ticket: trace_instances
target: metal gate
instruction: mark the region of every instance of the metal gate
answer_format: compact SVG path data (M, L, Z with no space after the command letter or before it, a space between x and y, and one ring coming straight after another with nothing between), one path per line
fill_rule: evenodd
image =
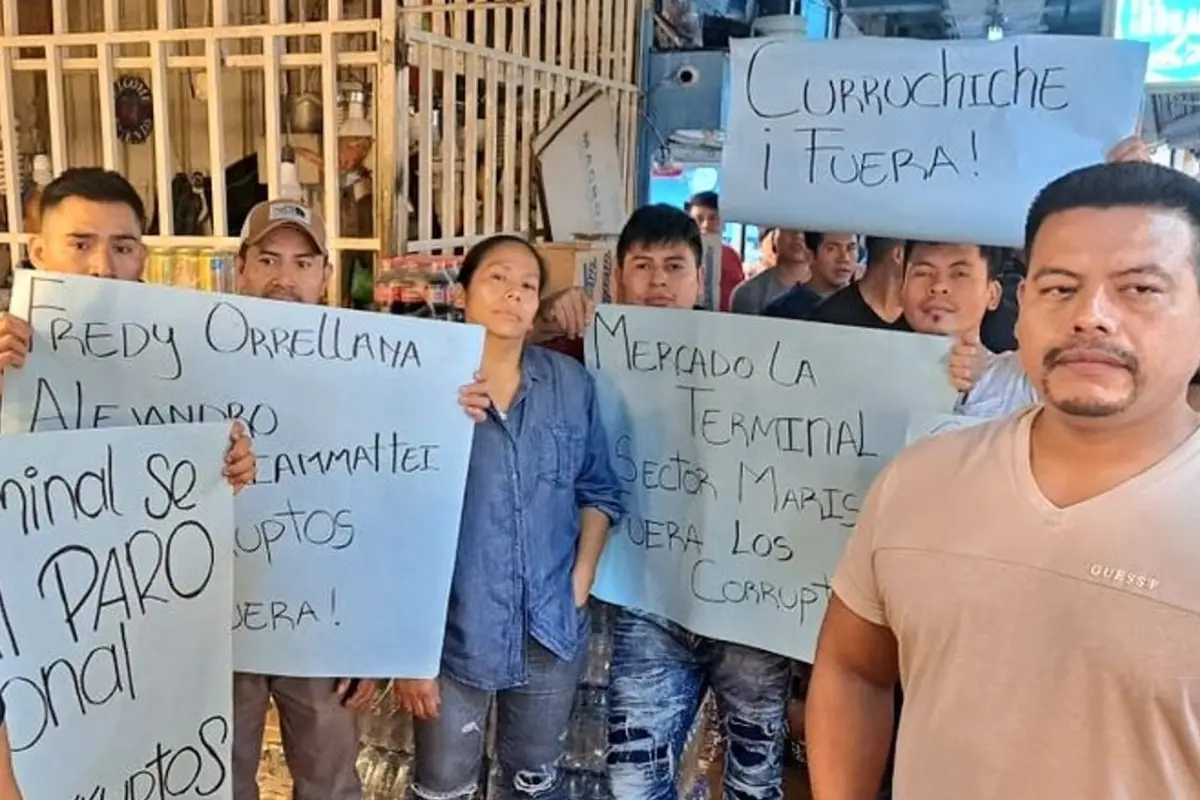
M227 230L224 165L255 151L271 196L280 193L280 155L299 138L288 130L285 90L299 82L321 103L321 130L304 140L302 169L317 172L306 184L311 201L323 205L336 270L345 251L384 255L410 250L445 253L496 231L537 235L541 224L532 145L534 134L579 93L597 86L609 95L618 115L617 134L626 198L633 201L643 0L432 0L131 0L4 0L0 19L0 146L6 226L0 239L14 253L29 237L21 228L22 181L33 153L45 152L56 174L69 166L100 165L125 173L160 219L159 234L146 239L150 247L237 247L236 231ZM339 87L348 75L371 89L373 227L369 235L345 236L339 219ZM205 171L212 182L212 236L180 237L172 217L171 182L176 172ZM146 86L152 99L153 129L144 143L127 143L117 135L114 82L130 75ZM332 283L331 304L343 303L341 274Z

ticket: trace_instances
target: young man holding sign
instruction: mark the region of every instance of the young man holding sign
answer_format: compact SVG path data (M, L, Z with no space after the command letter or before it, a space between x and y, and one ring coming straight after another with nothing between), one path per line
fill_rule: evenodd
M1200 182L1154 164L1124 163L1083 168L1051 182L1033 203L1026 226L1029 275L1021 290L1020 358L1044 401L1019 415L932 437L900 454L875 480L834 581L834 596L823 624L809 700L810 762L816 797L828 800L868 798L882 769L891 727L891 690L903 673L905 701L895 782L898 795L917 798L1200 797L1200 688L1195 681L1200 624L1195 525L1200 467L1200 419L1187 405L1187 386L1200 360Z
M273 676L238 672L234 674L234 732L232 781L235 800L257 800L259 793L257 779L267 710L272 697L279 714L285 755L297 800L360 800L362 788L356 768L358 745L356 711L366 708L374 697L375 681ZM242 241L236 260L239 295L311 304L321 303L332 268L327 257L325 228L318 214L302 204L282 200L260 203L252 209L243 226Z
M136 191L120 174L98 168L70 168L44 188L40 203L41 231L33 237L30 249L31 259L37 270L136 281L142 278L147 252L142 242L144 206ZM0 318L0 388L2 392L4 372L22 367L29 352L32 332L27 321L4 313ZM236 492L253 481L256 473L256 461L251 449L251 442L241 421L231 425L230 446L226 456L225 473Z
M609 702L609 770L614 796L623 800L656 800L677 795L675 780L688 737L707 689L714 691L727 755L724 779L726 798L781 798L785 720L791 665L784 656L693 634L670 620L637 609L621 608L615 619ZM646 206L635 211L620 235L617 251L618 300L624 304L681 309L693 309L700 295L701 236L694 222L679 210L666 206ZM592 322L594 307L580 288L570 287L543 304L543 325L556 333L579 338Z
M357 772L358 736L355 712L365 709L374 699L376 682L372 680L295 677L234 673L234 705L233 784L235 800L258 800L257 777L268 705L273 697L280 718L286 759L294 784L296 800L360 800L361 786ZM333 267L329 262L324 224L316 211L293 201L278 200L256 204L246 219L242 232L242 242L236 261L239 294L247 296L318 305L324 298ZM460 402L476 420L490 404L486 385L479 383L463 388Z

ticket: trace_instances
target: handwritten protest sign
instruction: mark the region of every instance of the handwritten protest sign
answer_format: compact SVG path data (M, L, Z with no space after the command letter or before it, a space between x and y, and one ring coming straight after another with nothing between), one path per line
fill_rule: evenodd
M233 506L231 490L221 473L228 434L227 425L194 425L4 437L0 460L0 687L18 782L27 798L86 798L233 797L229 777L232 728L232 661L228 611L233 597Z
M810 660L828 597L830 580L870 482L891 455L903 446L908 414L913 411L946 412L953 406L954 394L943 373L947 341L918 335L684 311L600 306L586 341L589 367L595 372L615 470L626 492L627 516L617 527L604 553L593 593L603 600L664 615L694 632Z
M26 368L6 376L0 431L23 431L238 419L251 431L258 460L257 484L238 496L235 562L234 664L241 671L302 676L431 676L437 673L473 425L457 404L457 388L469 382L479 362L483 332L478 327L24 271L15 280L12 310L31 320L35 338Z
M1092 37L1038 36L988 41L927 41L871 37L845 40L747 39L733 41L730 115L722 169L722 212L727 219L812 230L1013 246L1022 245L1024 216L1039 188L1067 171L1103 160L1108 148L1133 132L1140 116L1147 52L1145 44Z
M915 413L910 416L906 436L906 444L912 444L927 437L953 431L972 427L990 421L983 418L952 414Z

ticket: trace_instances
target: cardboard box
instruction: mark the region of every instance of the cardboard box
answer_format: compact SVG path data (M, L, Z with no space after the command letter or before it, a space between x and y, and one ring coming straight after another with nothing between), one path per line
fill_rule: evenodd
M540 248L547 262L549 274L548 284L544 294L551 294L571 286L580 286L597 304L612 302L614 297L615 245L617 240L605 237L587 241L543 243Z

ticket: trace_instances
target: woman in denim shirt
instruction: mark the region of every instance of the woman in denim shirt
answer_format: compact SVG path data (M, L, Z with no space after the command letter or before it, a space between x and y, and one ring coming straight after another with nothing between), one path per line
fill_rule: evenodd
M422 800L467 800L476 790L484 752L487 714L493 694L498 702L497 750L503 778L501 797L552 799L566 796L559 768L576 687L584 665L588 627L586 604L609 527L620 516L619 492L591 376L573 359L528 344L547 271L538 251L519 237L494 236L476 245L467 253L459 274L466 319L487 328L481 372L493 404L474 434L439 678L395 681L396 696L415 715L415 766L411 793Z

